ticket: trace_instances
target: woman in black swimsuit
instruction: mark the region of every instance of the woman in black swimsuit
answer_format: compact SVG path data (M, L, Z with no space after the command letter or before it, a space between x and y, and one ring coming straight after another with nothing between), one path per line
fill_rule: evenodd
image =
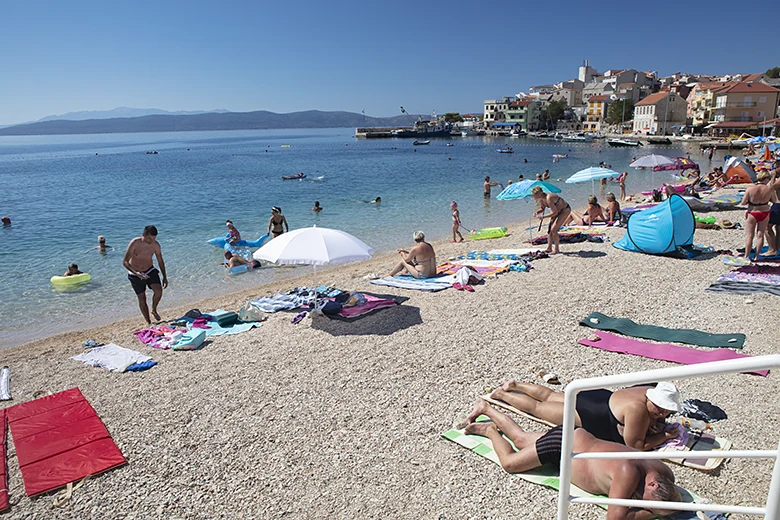
M289 232L289 227L285 216L281 212L281 208L276 206L272 207L272 216L270 219L267 233L272 234L272 239L277 237L285 232Z
M577 394L575 410L575 423L600 439L624 444L643 451L651 449L678 435L677 429L663 430L665 416L679 410L679 393L674 385L660 382L658 387L641 386L622 389L615 392L605 389L583 391ZM564 394L539 385L510 381L491 393L490 397L511 405L519 410L556 425L562 424L564 405Z
M552 193L545 194L540 186L537 186L532 189L532 196L540 205L540 209L534 213L541 221L545 218L550 218L550 222L548 228L548 246L546 251L551 254L558 254L560 241L559 230L571 213L571 207L567 202L557 195ZM550 208L553 212L545 217L544 213L546 208Z

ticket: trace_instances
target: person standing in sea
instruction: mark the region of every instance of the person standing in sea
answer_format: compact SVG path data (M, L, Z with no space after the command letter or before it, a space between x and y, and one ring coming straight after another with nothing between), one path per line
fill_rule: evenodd
M283 215L280 207L274 206L272 209L272 215L269 221L268 233L272 234L272 238L276 238L285 232L289 232L289 226L284 215Z
M151 325L150 313L146 297L146 287L151 288L153 295L151 314L158 322L161 318L157 311L158 305L162 297L163 289L168 287L168 279L160 245L156 239L159 230L154 226L145 226L141 237L134 238L129 244L123 259L123 266L128 270L128 278L138 299L139 308L147 323ZM156 255L160 271L154 266L153 259ZM159 275L161 271L163 277L161 282Z
M500 184L496 182L491 182L489 176L486 176L485 179L483 186L483 194L484 198L490 198L491 196L491 188Z

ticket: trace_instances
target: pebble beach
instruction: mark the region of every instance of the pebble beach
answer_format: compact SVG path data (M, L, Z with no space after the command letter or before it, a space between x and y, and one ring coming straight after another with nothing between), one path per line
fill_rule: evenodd
M573 379L675 366L670 363L602 351L576 344L591 331L577 323L593 311L642 323L720 333L746 333L745 355L764 355L778 352L777 328L772 320L780 311L780 299L767 294L739 295L704 292L728 268L714 254L686 260L624 252L611 246L626 230L610 227L606 243L561 244L562 254L534 261L530 273L504 273L475 287L475 293L452 290L430 293L375 286L363 278L370 273L386 273L397 260L395 253L376 256L372 260L318 271L318 282L345 289L408 297L402 304L346 323L314 315L292 326L293 312L273 313L260 327L239 335L215 337L199 351L158 351L138 342L131 332L144 327L140 316L97 328L63 334L2 351L2 364L10 366L13 401L0 403L5 407L31 400L35 391L57 392L77 386L95 408L129 464L89 479L62 509L52 506L51 493L32 500L25 495L12 441L8 443L11 508L5 518L178 519L250 518L554 518L557 493L506 474L500 467L440 437L468 414L479 396L510 378L541 384L540 370L558 373L563 387ZM774 449L780 423L776 374L765 377L736 374L677 382L684 398L705 399L723 408L730 417L713 425L715 434L732 439L735 449ZM671 464L678 484L717 503L764 506L774 463L764 459L737 459L710 473ZM117 344L150 355L160 365L141 373L111 373L67 359L82 352L85 339ZM311 271L303 268L299 277L174 308L161 304L163 319L175 319L191 308L236 310L249 299L312 283ZM521 248L529 236L518 223L507 238L477 242L434 242L439 262L473 250ZM695 242L731 251L744 244L744 229L696 230ZM571 508L571 518L604 519L604 511L594 506L578 505ZM720 211L713 216L745 224L743 211ZM542 432L542 425L516 418L522 427Z

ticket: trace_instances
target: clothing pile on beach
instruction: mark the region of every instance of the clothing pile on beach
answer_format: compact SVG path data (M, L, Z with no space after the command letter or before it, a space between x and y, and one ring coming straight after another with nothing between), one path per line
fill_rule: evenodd
M780 267L776 266L758 265L749 265L740 267L728 273L723 274L718 277L717 281L708 287L705 291L716 292L723 292L741 294L768 293L776 296L780 296Z
M317 308L326 316L333 318L353 318L364 315L379 309L397 305L398 301L393 296L378 295L362 292L352 292L328 286L320 286L316 288L298 287L269 296L252 299L247 305L266 313L273 313L284 310L313 309L316 301Z
M574 243L587 242L602 243L609 239L606 234L596 231L589 232L581 231L574 232L559 232L560 243ZM546 234L527 241L534 245L548 244L548 235Z

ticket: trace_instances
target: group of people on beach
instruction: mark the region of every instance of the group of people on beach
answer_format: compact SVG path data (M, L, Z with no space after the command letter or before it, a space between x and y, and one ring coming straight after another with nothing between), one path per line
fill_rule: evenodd
M747 207L745 218L746 226L745 258L750 259L754 240L756 245L754 258L757 259L766 241L768 248L766 256L776 256L780 247L780 180L778 176L780 172L780 160L775 160L771 173L767 171L763 171L757 174L757 183L746 188L741 204Z
M573 451L578 453L648 451L681 434L676 424L666 425L666 417L681 410L679 391L672 383L662 382L656 385L631 387L613 392L605 389L582 391L577 395L574 418ZM522 473L542 466L559 467L562 455L564 395L544 386L510 380L490 394L491 402L506 408L513 408L548 423L558 425L544 433L525 432L512 418L480 398L465 421L465 433L489 438L503 468L509 473ZM574 459L571 468L571 482L586 492L616 498L666 502L678 502L682 499L675 485L675 476L669 467L659 460L625 459ZM645 508L609 505L607 519L648 519L671 515L675 511L657 507ZM479 420L485 415L490 421Z

